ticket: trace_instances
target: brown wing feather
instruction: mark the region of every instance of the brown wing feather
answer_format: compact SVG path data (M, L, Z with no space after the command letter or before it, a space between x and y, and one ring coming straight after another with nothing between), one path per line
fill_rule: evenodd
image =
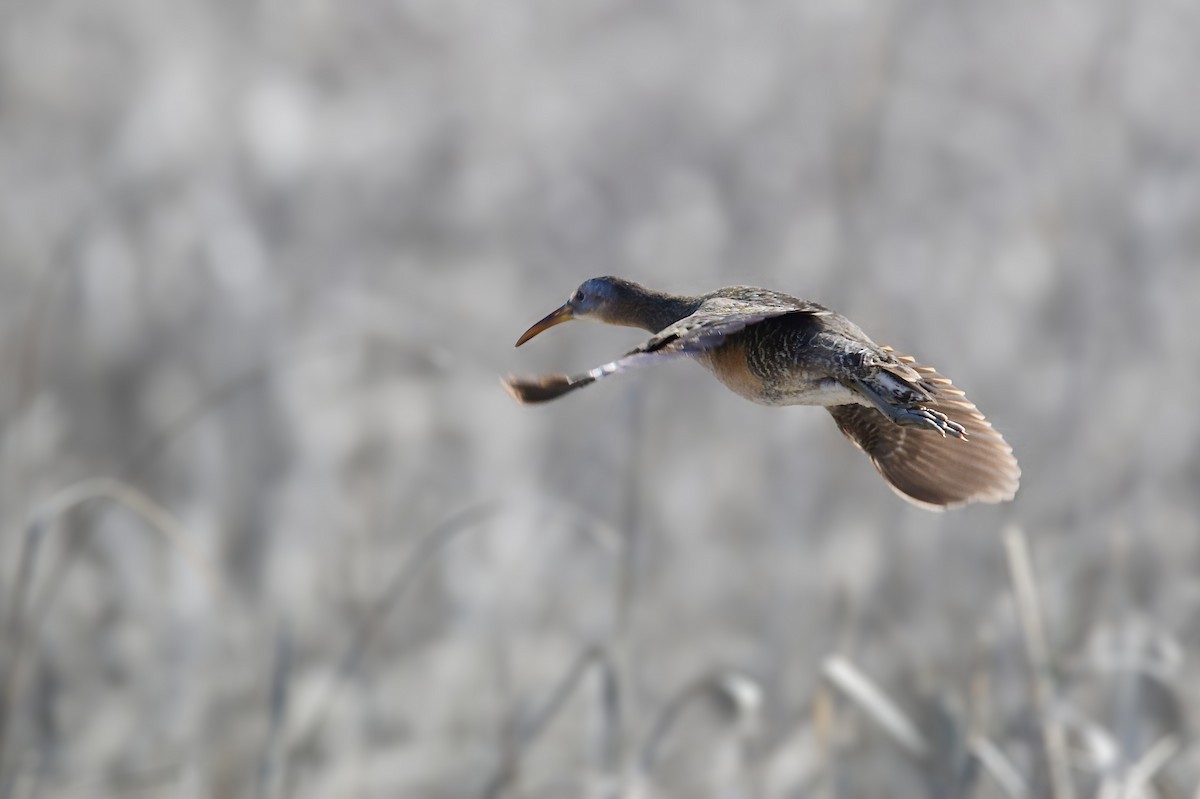
M840 430L870 456L877 469L893 489L914 503L935 510L976 502L994 503L1012 499L1019 485L1020 469L1009 445L959 389L932 368L918 364L909 356L897 355L898 359L921 375L921 384L934 396L930 405L966 428L966 440L943 436L936 431L896 425L875 409L860 405L833 406L830 410Z

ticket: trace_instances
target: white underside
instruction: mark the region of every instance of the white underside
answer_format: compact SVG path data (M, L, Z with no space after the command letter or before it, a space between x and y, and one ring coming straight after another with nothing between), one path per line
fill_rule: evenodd
M860 393L853 391L837 380L830 378L824 378L766 398L749 398L762 404L775 406L796 405L804 405L825 407L850 404L871 405Z

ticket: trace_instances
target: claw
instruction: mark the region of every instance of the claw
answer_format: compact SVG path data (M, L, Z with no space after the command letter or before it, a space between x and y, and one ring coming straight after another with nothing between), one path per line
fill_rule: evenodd
M902 404L885 400L877 389L862 379L855 379L855 386L874 406L878 410L897 424L914 427L927 428L937 431L944 437L949 435L961 440L967 440L966 430L964 426L952 420L942 412L918 404Z
M906 422L915 426L928 428L937 431L944 437L948 435L961 440L966 440L966 430L962 425L950 419L946 414L927 407L919 406L912 408L902 409L896 419L902 424Z
M966 440L966 430L962 425L952 420L943 413L930 409L923 409L933 416L935 425L944 438L949 435L962 440Z

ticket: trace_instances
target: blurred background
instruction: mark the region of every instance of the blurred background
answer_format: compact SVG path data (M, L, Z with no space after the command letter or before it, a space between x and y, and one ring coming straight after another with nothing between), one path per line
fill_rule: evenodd
M587 0L280 2L8 0L0 11L0 797L537 797L1194 796L1200 781L1199 419L1200 181L1200 6L1186 0L978 3L943 0ZM498 375L589 368L636 345L640 331L579 324L557 328L517 351L514 339L589 276L612 273L678 293L759 284L826 304L954 378L1012 443L1025 474L1015 502L933 515L898 499L820 410L749 405L690 363L629 375L544 407L519 407L500 389Z

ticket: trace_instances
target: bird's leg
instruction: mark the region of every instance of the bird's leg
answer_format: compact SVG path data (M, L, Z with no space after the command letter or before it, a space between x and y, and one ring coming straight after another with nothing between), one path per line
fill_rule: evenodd
M926 406L898 399L894 402L888 400L876 389L860 378L855 378L853 382L854 388L878 410L895 423L902 426L932 429L940 433L944 437L948 435L960 439L966 440L966 431L962 425L952 420L945 414Z

